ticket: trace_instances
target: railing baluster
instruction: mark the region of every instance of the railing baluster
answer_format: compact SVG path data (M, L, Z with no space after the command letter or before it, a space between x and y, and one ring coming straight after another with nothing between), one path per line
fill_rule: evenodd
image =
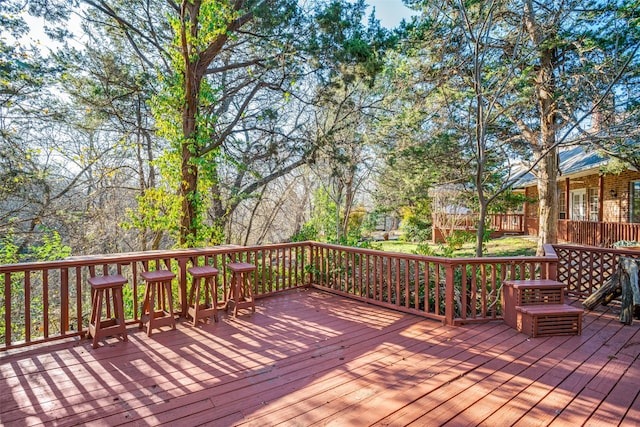
M428 313L430 310L429 306L430 284L430 276L431 262L429 261L425 261L425 266L424 279L425 283L424 296L424 311Z
M24 272L24 299L25 297L24 305L25 327L24 325L25 333L25 342L30 344L31 340L32 327L31 316L31 279L30 281L31 272L28 270Z
M441 283L440 264L436 262L435 267L435 276L434 291L435 297L434 295L435 305L435 313L436 315L440 315L440 287Z
M473 314L473 318L476 319L477 317L477 285L478 287L477 280L478 270L477 265L471 265L472 270L471 283L472 288L471 299L473 303L473 308L472 306Z
M395 268L396 272L395 277L395 298L393 298L394 303L395 301L396 306L400 306L401 304L401 267L400 258L395 258Z
M466 265L460 265L461 271L461 310L460 317L465 320L467 317L469 306L468 308L467 295L468 290L467 287L467 270Z
M420 266L424 264L422 261L414 260L414 280L413 293L414 295L413 308L417 310L419 309L419 305L420 273Z
M60 297L60 306L61 304L60 313L60 323L61 321L60 329L60 333L65 336L69 328L69 295L68 291L69 279L68 268L62 268L61 271L60 284L61 288Z
M49 280L48 269L44 269L42 272L42 285L43 309L43 323L44 337L45 339L49 337Z
M12 341L11 328L12 324L11 309L12 308L11 301L12 296L11 293L11 274L12 273L8 272L4 274L5 281L4 279L5 317L5 347L9 346Z
M82 267L75 267L75 280L76 284L75 289L76 296L75 300L76 308L76 332L80 332L83 330L82 317Z
M386 269L386 297L385 301L390 304L393 303L391 296L392 274L393 267L392 262L390 257L386 256L384 258L384 262Z

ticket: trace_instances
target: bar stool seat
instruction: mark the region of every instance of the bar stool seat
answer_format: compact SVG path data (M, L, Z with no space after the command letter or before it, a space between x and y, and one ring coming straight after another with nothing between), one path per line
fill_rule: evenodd
M255 306L250 278L249 279L250 273L256 269L256 266L252 264L239 262L241 263L231 263L227 264L227 268L232 271L232 275L228 298L228 303L233 302L234 309L233 312L234 317L237 317L238 310L244 308L251 308L254 313L255 311Z
M143 328L145 321L147 324L147 335L152 336L152 330L164 326L170 326L176 330L176 324L173 311L172 280L177 276L168 270L144 271L140 274L146 283L146 286L141 313L139 328Z
M121 274L116 275L96 276L88 278L88 281L91 286L92 308L87 337L93 337L93 349L98 348L98 338L121 334L123 341L128 341L124 316L122 287L128 282ZM102 318L103 306L104 302L107 318ZM111 295L111 300L109 297L109 292Z
M218 307L217 296L217 283L216 278L219 272L219 269L209 266L202 266L198 267L190 267L187 271L192 275L193 279L189 297L187 315L192 317L193 321L195 327L200 319L205 319L209 317L213 317L214 321L218 322L218 316L217 311ZM201 304L201 295L204 285L205 303Z

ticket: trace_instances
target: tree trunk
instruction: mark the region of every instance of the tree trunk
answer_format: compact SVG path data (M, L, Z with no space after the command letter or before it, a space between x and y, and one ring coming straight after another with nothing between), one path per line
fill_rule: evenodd
M201 1L195 1L191 3L183 3L181 12L182 26L181 30L182 52L184 64L184 92L185 102L182 113L182 121L183 139L180 145L181 153L181 178L179 192L181 203L181 214L179 240L180 247L193 244L193 239L197 234L197 195L198 169L193 160L197 157L198 153L197 134L198 136L197 121L199 111L200 89L203 74L199 71L197 59L192 57L194 48L192 41L197 40L198 32L198 20Z
M486 203L481 203L476 235L476 257L483 257L483 246L484 242L483 240L486 226L485 222L487 214L487 208Z
M544 255L543 245L557 243L558 198L557 183L558 164L557 149L552 149L547 154L543 154L538 164L537 177L538 195L539 213L539 234L537 252L538 255Z
M556 146L556 127L557 105L554 99L555 83L553 73L555 66L555 52L551 49L543 48L541 52L541 68L536 80L536 89L539 105L541 132L540 149L537 153L541 158L538 164L537 173L539 200L539 212L540 226L537 253L543 255L543 245L557 243L558 199L557 181L559 164L558 163L558 150Z
M624 257L620 257L619 264L621 269L620 282L622 290L621 301L622 309L620 315L620 322L627 325L631 324L634 317L640 320L640 292L638 272L639 270L640 260Z
M534 152L534 160L538 161L535 173L538 182L539 202L539 235L537 251L537 255L544 255L543 244L557 243L558 196L557 188L558 166L558 154L556 144L556 133L558 110L558 106L555 100L556 86L554 72L559 62L555 48L547 42L553 40L558 30L555 26L540 22L536 16L532 0L526 0L524 4L524 23L531 41L538 53L539 59L538 69L534 82L540 120L540 130L538 135L532 134L537 140L530 141Z
M605 305L615 298L621 296L621 303L620 322L627 325L632 323L633 318L640 319L640 288L639 281L640 259L625 257L620 256L615 273L595 292L583 302L583 307L589 310L595 308L598 303Z

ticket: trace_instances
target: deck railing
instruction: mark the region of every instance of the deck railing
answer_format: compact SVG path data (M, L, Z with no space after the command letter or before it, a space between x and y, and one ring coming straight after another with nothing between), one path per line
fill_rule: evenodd
M447 214L439 213L433 215L433 224L435 228L439 228L447 230L475 230L477 226L479 218L479 214ZM524 232L524 214L488 214L486 221L487 227L498 232L509 232L520 233Z
M542 257L446 258L394 253L333 245L313 243L314 263L312 277L316 287L338 294L365 301L369 303L416 314L441 321L446 324L459 324L493 320L502 318L501 291L504 279L555 278L556 255Z
M554 253L544 257L446 258L394 253L310 242L249 247L221 247L168 251L158 251L68 258L62 261L0 265L0 278L4 284L4 290L0 296L0 349L21 347L85 334L90 313L90 293L86 281L90 275L120 272L130 281L124 288L125 313L128 323L138 322L144 286L139 274L144 270L167 266L176 273L176 312L184 315L187 288L190 281L187 272L188 266L210 264L221 270L218 293L220 299L225 299L230 276L224 265L230 261L243 261L258 265L253 277L254 295L261 297L303 286L311 286L352 298L441 321L451 325L502 319L501 292L503 282L508 279L555 278L557 258Z
M557 275L557 280L567 284L569 294L578 297L586 297L590 295L604 283L614 272L620 256L640 258L640 250L603 248L569 245L553 245L558 260Z
M240 261L254 263L257 267L253 274L254 295L258 298L309 284L309 277L304 268L310 263L310 245L306 243L247 247L224 246L198 249L128 253L99 256L72 257L61 261L0 265L0 275L4 288L0 296L0 349L18 347L86 334L91 307L90 292L87 280L93 274L120 273L129 280L123 289L125 318L128 323L134 323L140 320L140 308L145 286L140 276L141 271L170 268L177 276L174 292L175 311L184 315L188 277L187 268L193 265L212 265L220 270L218 296L221 300L226 298L230 275L225 266L229 261Z
M558 239L564 241L579 245L586 245L602 247L611 247L615 242L625 240L640 241L640 223L617 223L588 221L558 220Z

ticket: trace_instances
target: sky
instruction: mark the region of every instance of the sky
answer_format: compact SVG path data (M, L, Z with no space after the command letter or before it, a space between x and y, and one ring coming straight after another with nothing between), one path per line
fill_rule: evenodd
M366 3L375 8L376 12L376 16L380 21L381 25L390 29L398 26L400 22L403 18L408 20L415 12L405 6L401 0L366 0ZM50 40L44 35L42 30L43 20L31 17L25 17L31 27L31 39L39 40L48 45L52 44ZM367 17L371 11L371 7L367 13Z
M401 0L367 0L367 3L371 6L375 7L376 11L376 16L380 21L382 26L389 28L393 28L397 26L403 18L408 20L411 15L415 13L415 12L406 7Z

